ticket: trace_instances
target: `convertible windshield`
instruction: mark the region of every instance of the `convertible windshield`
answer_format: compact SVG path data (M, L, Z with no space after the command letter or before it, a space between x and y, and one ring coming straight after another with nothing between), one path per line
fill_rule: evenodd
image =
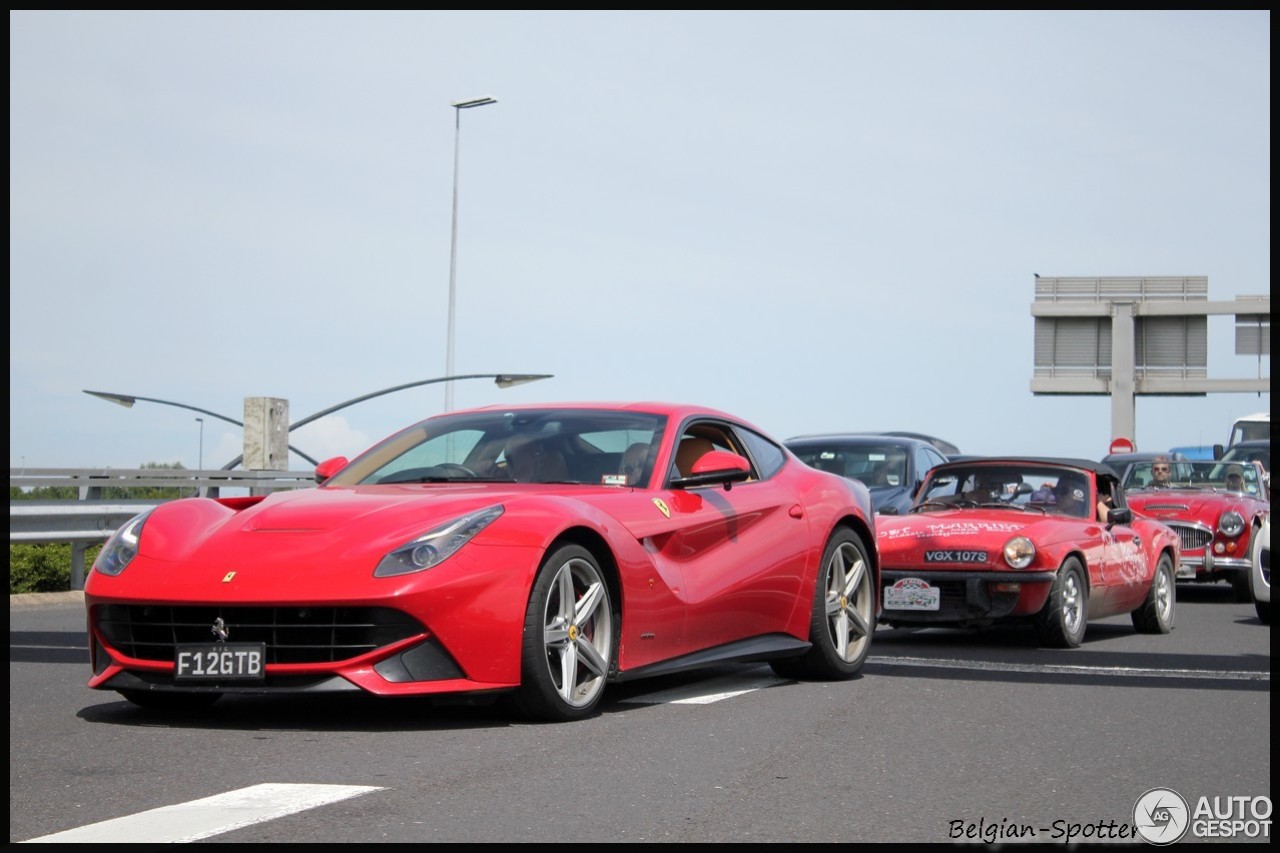
M1149 462L1132 463L1124 473L1122 484L1127 491L1164 489L1224 491L1255 495L1262 495L1257 468L1254 464L1225 461L1183 461L1171 462L1157 460Z
M1006 508L1085 517L1092 515L1095 504L1091 496L1091 483L1087 471L1070 468L1029 464L1000 463L969 466L946 465L933 469L919 493L913 511L928 510L956 506Z
M325 485L365 485L466 481L510 481L528 483L584 483L626 486L645 485L652 473L657 449L666 423L665 417L641 413L580 409L527 409L463 413L427 419L390 437L352 461Z

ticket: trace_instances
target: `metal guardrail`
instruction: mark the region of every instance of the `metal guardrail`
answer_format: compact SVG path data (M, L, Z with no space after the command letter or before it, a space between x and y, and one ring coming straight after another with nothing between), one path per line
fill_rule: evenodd
M178 469L97 469L11 468L10 486L23 490L52 487L76 488L77 498L66 500L10 500L10 544L70 543L72 547L71 562L71 589L84 589L85 552L88 547L104 542L128 519L163 502L159 500L103 499L103 490L110 488L178 488L185 496L218 497L227 491L253 495L315 486L314 473L310 471L261 471L227 470L201 471Z
M158 502L126 502L32 501L11 501L10 543L48 543L53 542L96 543L105 541L122 524L134 516L156 506Z

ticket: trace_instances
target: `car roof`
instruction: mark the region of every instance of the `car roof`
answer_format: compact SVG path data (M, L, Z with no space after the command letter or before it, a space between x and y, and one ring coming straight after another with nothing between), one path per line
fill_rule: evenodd
M906 447L929 446L945 455L937 446L926 440L910 436L878 432L852 432L850 433L836 433L801 435L786 439L783 444L826 443L836 442L850 446L881 445L894 445Z
M1114 466L1138 462L1152 461L1158 457L1164 457L1171 461L1191 461L1182 453L1175 450L1168 451L1157 451L1110 454L1104 457L1101 461L1105 464Z
M438 414L432 417L441 417L462 412L527 411L559 410L568 411L589 411L593 410L616 411L628 411L664 415L678 421L688 417L706 417L722 419L744 425L765 433L746 419L714 408L693 404L657 401L573 401L569 402L533 402L510 404L493 404Z
M957 454L961 452L958 446L941 438L921 433L906 431L888 431L883 433L884 435L909 437L925 441L946 455Z
M950 461L937 466L932 470L936 472L947 468L958 467L1013 465L1042 465L1071 467L1089 471L1098 475L1119 478L1117 471L1111 465L1091 460L1079 458L1026 456L983 456L957 461Z

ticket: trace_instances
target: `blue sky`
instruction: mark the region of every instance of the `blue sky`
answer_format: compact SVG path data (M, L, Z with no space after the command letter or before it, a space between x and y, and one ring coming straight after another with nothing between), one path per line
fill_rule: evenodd
M499 103L461 113L454 373L547 373L555 378L502 391L486 380L454 382L454 407L531 401L666 400L707 404L743 416L777 437L836 430L912 430L941 436L971 453L1027 452L1100 458L1112 438L1110 399L1032 395L1034 276L1207 276L1211 300L1270 292L1270 11L1205 12L10 12L10 465L27 467L135 467L151 461L217 468L242 451L238 428L179 408L142 402L127 410L81 393L88 388L186 403L241 420L245 397L286 398L292 421L368 392L445 375L455 128L452 102L488 94ZM400 427L445 408L438 383L362 402L293 432L290 442L315 458L354 454ZM1269 393L1137 399L1135 437L1140 450L1226 441L1233 417L1270 409ZM1269 359L1234 355L1231 317L1209 320L1210 378L1269 377Z

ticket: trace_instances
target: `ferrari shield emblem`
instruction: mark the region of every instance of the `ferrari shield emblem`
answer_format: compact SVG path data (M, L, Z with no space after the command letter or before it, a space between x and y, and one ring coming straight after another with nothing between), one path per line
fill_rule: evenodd
M652 500L654 504L662 513L666 518L670 518L670 509L661 498L653 498Z
M222 582L227 583L231 582L237 573L236 571L230 571L223 577Z

